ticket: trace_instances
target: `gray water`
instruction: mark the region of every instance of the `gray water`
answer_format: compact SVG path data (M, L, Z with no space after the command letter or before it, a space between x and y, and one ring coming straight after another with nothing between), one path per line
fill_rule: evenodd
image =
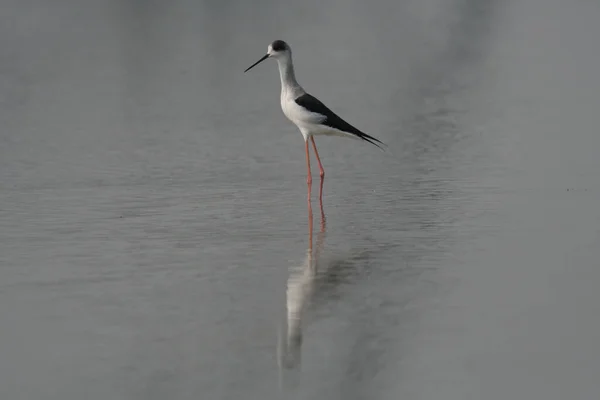
M0 22L0 398L5 399L562 399L600 399L600 155L600 50L600 3L590 0L262 1L82 1L4 0ZM318 198L319 177L314 163L311 235L306 198L304 148L301 135L279 109L279 80L272 60L243 75L274 39L286 39L293 49L299 83L350 122L390 145L385 154L369 144L338 138L316 138L326 172L322 217Z

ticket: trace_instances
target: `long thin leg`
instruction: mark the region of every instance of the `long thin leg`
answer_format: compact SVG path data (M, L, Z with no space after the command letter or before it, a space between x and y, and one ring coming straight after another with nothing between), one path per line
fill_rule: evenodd
M320 175L321 179L320 183L319 198L320 202L322 202L323 188L325 172L322 165L316 146L313 135L312 137L311 135L311 140L315 153L318 163L320 171Z
M324 178L325 174L325 172L322 165L313 136L310 137L314 149L320 171L320 177L323 178Z
M308 205L308 212L309 232L309 250L312 257L313 241L313 214L312 207L310 199L309 198Z
M326 217L324 211L322 197L321 199L320 197L319 202L321 217L321 231L322 233L325 232L326 228ZM320 192L322 193L323 181L322 179L321 181L321 188Z
M309 147L308 140L306 140L305 143L306 160L307 166L307 184L311 185L312 181L310 164Z
M311 198L311 194L312 180L310 164L309 147L308 140L306 140L305 143L306 158L307 168L307 175L308 195L308 202L310 203Z
M325 238L326 234L326 219L325 214L323 208L323 204L321 200L319 203L321 216L320 225L320 230L317 235L316 242L316 247L314 251L315 269L317 268L320 255L324 247Z

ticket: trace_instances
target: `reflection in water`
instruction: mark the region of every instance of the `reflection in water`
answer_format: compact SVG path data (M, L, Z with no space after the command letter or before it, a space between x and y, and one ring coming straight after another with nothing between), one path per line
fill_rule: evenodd
M319 200L320 216L320 229L316 241L316 245L313 249L313 215L312 206L309 198L308 205L309 237L307 253L302 265L291 270L287 285L286 300L287 322L287 331L285 342L281 344L279 361L280 367L291 368L299 365L301 357L302 333L302 325L304 314L314 295L319 269L319 259L322 253L326 232L326 220L321 196ZM323 185L323 179L321 179L321 192Z

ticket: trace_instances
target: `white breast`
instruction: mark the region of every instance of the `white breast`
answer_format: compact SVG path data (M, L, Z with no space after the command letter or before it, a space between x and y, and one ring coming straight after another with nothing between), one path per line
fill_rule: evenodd
M281 99L281 105L283 112L288 119L300 128L300 130L312 130L326 118L323 115L310 112L296 103L293 97L282 94Z

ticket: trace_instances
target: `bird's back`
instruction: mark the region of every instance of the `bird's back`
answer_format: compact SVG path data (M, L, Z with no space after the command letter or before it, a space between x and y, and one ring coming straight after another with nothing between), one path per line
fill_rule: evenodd
M294 102L304 110L307 118L311 120L313 124L318 124L325 128L321 128L322 134L338 134L354 136L380 147L377 143L383 144L381 141L361 131L344 120L340 117L317 98L306 92L294 99Z

